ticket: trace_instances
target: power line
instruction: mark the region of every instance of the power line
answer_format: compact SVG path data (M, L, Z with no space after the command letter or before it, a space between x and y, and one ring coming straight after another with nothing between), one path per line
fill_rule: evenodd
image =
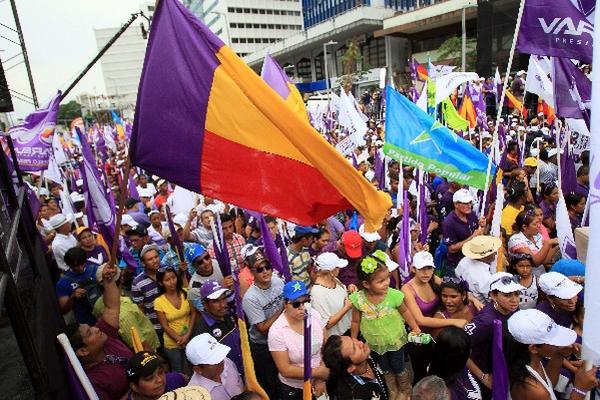
M17 30L11 27L4 24L0 23L0 26L2 26L6 28L15 32L19 32Z
M11 66L7 68L4 68L5 71L7 71L14 68L15 67L25 62L24 61L23 59L22 61L18 62L18 63Z
M1 62L5 63L21 55L23 53L19 53L7 59L5 59Z
M19 46L21 46L21 44L10 39L4 36L0 35L0 38L2 38L10 42Z

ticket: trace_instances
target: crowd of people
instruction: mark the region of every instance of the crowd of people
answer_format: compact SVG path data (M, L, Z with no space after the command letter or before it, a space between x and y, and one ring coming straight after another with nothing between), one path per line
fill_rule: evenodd
M559 150L545 113L524 118L521 110L506 109L499 127L507 132L502 167L504 187L484 206L481 191L386 159L383 183L374 178L375 158L381 156L384 136L376 94L362 97L361 105L370 118L364 146L356 147L353 157L361 174L388 193L394 205L377 231L367 232L358 213L347 209L312 226L297 225L266 216L267 231L262 231L258 219L234 205L193 193L134 167L124 172L125 145L97 163L117 199L121 181L131 177L136 195L130 188L119 230L136 265L120 262L120 269L109 265L110 249L95 227L88 225L81 181L69 187L55 184L38 192L42 202L37 221L56 268L56 298L67 322L68 339L100 399L157 399L168 391L191 385L203 396L217 400L262 398L248 390L236 306L240 300L248 330L249 345L257 381L271 399L303 399L305 319L310 318L311 345L310 354L313 397L335 399L490 399L497 373L492 354L495 320L503 325L503 339L510 396L514 399L582 399L599 386L595 368L586 372L580 357L584 307L585 264L562 253L557 240L556 207L559 196L557 154ZM579 156L573 192L564 193L572 230L581 227L589 188L589 159L586 150ZM489 125L462 135L487 154L491 151L495 105L489 102ZM214 252L219 225L233 271L228 274ZM495 205L503 204L500 236L490 234ZM263 235L270 235L282 259L270 259ZM409 254L399 251L403 224L409 228ZM67 198L76 213L67 216L62 211ZM165 204L171 211L174 230L169 227ZM143 350L132 352L138 334ZM276 267L281 264L289 270L290 280ZM525 74L515 76L516 90Z

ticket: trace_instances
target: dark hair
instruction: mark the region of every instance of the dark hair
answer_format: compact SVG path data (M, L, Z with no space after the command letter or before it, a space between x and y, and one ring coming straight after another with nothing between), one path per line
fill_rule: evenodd
M518 214L515 220L515 225L514 223L513 229L518 232L522 232L524 226L531 224L535 219L536 217L534 212L530 210L531 211L523 211Z
M230 214L222 213L220 214L219 214L221 221L222 224L226 222L233 221L233 218Z
M277 223L277 219L275 217L269 216L265 216L265 221L267 224L270 223L275 223L275 224Z
M74 247L66 251L64 258L64 262L71 268L80 265L84 264L87 260L87 256L85 251L79 247Z
M384 262L383 262L369 254L361 259L361 262L358 264L357 269L358 280L361 286L363 281L369 282L371 280L375 273L379 272L382 268L387 270L387 267ZM361 267L361 263L368 257L374 259L377 263L377 268L370 273L365 272Z
M514 181L507 189L507 201L510 203L515 203L524 198L525 196L525 184L522 182L518 181Z
M585 197L580 193L574 192L570 192L565 196L565 200L567 208L573 207L577 205Z
M510 389L526 383L527 378L531 378L531 374L528 371L526 366L531 362L531 358L529 350L529 345L517 342L508 331L505 325L503 333L504 353L506 360L506 364L510 366L508 369L509 383Z
M463 285L450 281L446 281L448 282L442 282L442 283L439 287L439 295L441 298L441 292L446 288L454 290L460 293L461 296L465 296L463 300L463 304L467 305L469 302L469 300L467 296L467 288Z
M329 230L325 228L322 228L321 230L320 228L318 233L314 234L314 238L318 240L319 239L325 234L330 234Z
M589 166L587 165L581 165L577 171L576 176L579 177L587 175L589 175Z
M508 271L506 271L514 275L518 275L516 268L517 263L524 260L529 261L532 267L536 266L535 265L532 255L528 253L517 253L512 256L511 255Z
M125 202L125 206L127 209L131 208L137 204L139 202L136 199L132 198L128 198Z
M262 398L259 394L253 391L245 391L233 397L232 396L231 400L261 400Z
M71 322L73 323L68 324L65 329L65 333L69 340L70 344L74 351L76 351L81 348L86 346L85 344L79 330L79 323L75 322Z
M544 198L550 196L555 188L557 188L557 185L553 183L549 183L549 184L542 185L542 194Z
M452 384L456 379L459 374L464 368L470 356L471 350L471 336L462 329L452 326L450 326L443 329L439 334L435 343L432 359L428 373L431 375L436 375L443 379L446 385Z
M176 289L179 294L184 293L183 287L183 283L181 278L177 272L173 267L168 267L163 269L159 269L156 276L156 281L158 288L159 294L164 294L166 291L164 286L162 282L166 274L170 272L174 273L177 278Z
M341 353L342 337L338 335L329 336L322 349L322 359L326 367L327 367L335 374L339 376L344 375L348 373L347 369L352 363L350 359L346 357L343 357Z
M514 150L517 149L518 149L518 143L515 141L510 141L507 145L506 152L509 153Z

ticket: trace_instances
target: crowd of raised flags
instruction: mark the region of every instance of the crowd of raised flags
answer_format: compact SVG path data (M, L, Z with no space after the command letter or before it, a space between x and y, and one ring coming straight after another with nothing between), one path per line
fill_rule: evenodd
M61 93L9 131L20 171L29 175L28 199L56 268L57 300L67 319L75 319L63 340L76 398L154 398L187 385L190 398L237 399L410 399L519 399L535 392L539 399L599 397L595 366L600 360L600 327L593 313L600 308L600 276L592 261L599 250L575 239L600 236L598 204L598 117L591 113L592 97L600 92L599 80L592 89L593 3L587 2L528 0L521 4L514 44L520 52L531 54L527 70L487 76L409 59L410 83L399 88L382 70L380 87L357 96L347 87L326 94L327 100L307 103L276 61L267 54L260 77L176 0L161 0L155 13L140 84L134 122L125 121L113 110L110 125L76 119L62 132L55 127ZM4 152L10 157L8 141L2 140Z

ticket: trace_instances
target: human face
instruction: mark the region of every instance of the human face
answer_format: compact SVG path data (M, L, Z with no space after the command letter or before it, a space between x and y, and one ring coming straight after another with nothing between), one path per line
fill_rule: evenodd
M310 302L310 296L302 296L294 300L286 300L285 307L285 312L287 317L297 320L303 320L305 316L305 309L304 304ZM299 307L295 307L296 304Z
M492 292L491 296L494 301L499 312L505 315L515 312L518 308L519 304L519 293L518 291L510 293L503 293L498 291L496 292Z
M148 181L146 176L144 175L140 175L138 179L140 186L145 187Z
M456 312L460 311L464 306L464 302L466 295L463 295L458 291L452 288L446 287L441 290L441 299L446 309L450 314L454 314Z
M541 220L536 217L532 222L528 224L523 226L523 233L528 236L531 235L535 235L539 233L540 231Z
M398 192L399 181L394 179L395 180L391 180L390 185L391 185L390 190L391 188L391 192L396 193Z
M330 234L326 232L319 237L321 238L316 239L314 243L316 248L316 249L320 250L321 249L329 243L330 238Z
M573 312L575 309L577 303L578 297L579 296L574 296L573 298L569 299L562 299L555 297L550 298L551 303L557 308L562 311L567 312Z
M145 377L140 378L137 384L133 384L131 385L134 392L138 393L139 395L144 396L151 398L157 398L164 394L165 390L166 384L165 372L162 366L159 367L151 376Z
M204 302L205 310L210 314L218 319L223 320L228 313L227 293L225 293L217 299L206 299Z
M363 281L363 286L370 292L376 295L382 295L386 294L390 284L389 271L385 268L380 268L371 275L369 281Z
M82 263L82 264L71 266L70 269L74 272L78 274L83 273L85 269L85 263Z
M554 187L551 193L547 196L547 200L553 204L555 204L558 200L559 195L558 188L556 187Z
M223 234L226 241L230 241L233 239L234 231L234 226L233 221L225 221L227 222L223 222L222 227Z
M50 199L47 204L50 209L56 211L58 211L58 204L54 199Z
M173 292L177 290L177 282L178 278L176 274L172 271L167 271L164 275L161 282L160 282L165 289L166 292Z
M145 267L145 269L150 271L155 272L159 269L160 265L160 258L159 254L156 250L152 250L143 255L142 261Z
M516 270L518 275L522 278L529 278L531 275L533 266L530 260L521 260L517 262L515 266L515 270Z
M81 246L85 249L89 249L93 248L96 244L95 238L92 232L91 232L87 230L82 232L79 236L79 240L81 244Z
M472 212L472 204L470 201L469 203L455 202L455 210L459 211L461 214L468 215Z
M277 224L273 222L266 223L273 239L275 239L277 235L278 231L278 229Z
M99 328L85 324L81 324L79 327L79 333L81 336L85 345L85 349L90 357L96 355L103 349L108 337Z
M67 222L55 230L59 233L66 235L70 233L72 229L71 223Z
M40 207L39 212L39 217L44 219L48 219L48 210L49 212L48 206L44 205Z
M340 353L343 358L347 358L351 360L352 364L349 368L353 369L352 366L357 366L365 362L369 356L371 350L367 344L357 339L346 336L341 336L341 342Z
M133 249L137 250L141 250L142 248L146 243L145 238L142 237L137 235L133 235L129 237Z
M203 226L208 229L211 227L210 222L211 218L214 218L214 213L211 211L206 211L201 214L201 221Z
M153 227L160 227L161 225L161 217L159 213L155 213L151 215L150 220Z
M254 277L256 283L265 285L271 283L272 273L272 267L268 264L269 263L265 261L257 264L250 269ZM257 267L258 269L262 268L262 272L257 272ZM265 268L268 266L270 268Z
M389 173L391 174L395 174L399 172L399 164L394 163L389 166Z
M212 261L207 251L200 256L194 259L193 264L199 274L205 276L211 275L213 271Z
M425 284L429 282L432 278L434 272L434 268L430 266L428 266L418 269L413 267L413 271L415 276L415 280L417 280L420 282Z
M582 198L577 205L575 205L574 209L575 213L579 214L583 214L585 210L586 203L586 199L584 198Z
M222 361L218 364L214 365L203 365L194 367L194 371L199 373L203 376L214 381L216 381L224 371L224 361Z

